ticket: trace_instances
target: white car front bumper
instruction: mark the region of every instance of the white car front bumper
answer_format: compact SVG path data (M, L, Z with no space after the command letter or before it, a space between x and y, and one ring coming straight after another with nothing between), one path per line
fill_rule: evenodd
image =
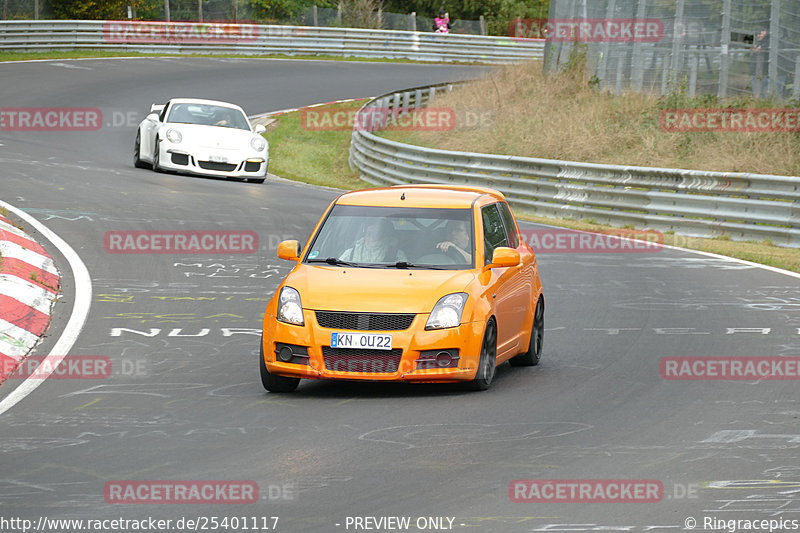
M197 152L192 153L173 147L166 147L163 142L160 147L159 164L160 169L184 173L207 176L245 178L265 178L268 170L268 157L263 154L257 154L248 155L239 153L227 155L223 158L213 157L209 154ZM219 160L224 158L224 162Z

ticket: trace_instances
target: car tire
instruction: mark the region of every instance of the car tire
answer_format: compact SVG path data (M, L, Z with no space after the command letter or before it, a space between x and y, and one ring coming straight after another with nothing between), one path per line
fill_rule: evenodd
M156 137L154 145L153 159L152 168L155 172L163 172L160 166L160 138Z
M497 329L493 318L489 320L484 334L481 349L481 354L479 362L479 366L474 380L470 382L470 389L477 391L489 390L496 372L497 360Z
M133 160L135 168L149 168L149 165L140 158L141 147L141 143L140 132L137 131L137 134L134 147L134 155Z
M293 392L299 386L300 378L294 378L275 375L270 373L267 369L264 356L263 345L263 336L260 345L260 372L262 384L265 390L269 392L280 393Z
M511 366L536 366L539 362L542 354L544 330L544 301L541 296L537 303L533 320L528 350L510 359Z

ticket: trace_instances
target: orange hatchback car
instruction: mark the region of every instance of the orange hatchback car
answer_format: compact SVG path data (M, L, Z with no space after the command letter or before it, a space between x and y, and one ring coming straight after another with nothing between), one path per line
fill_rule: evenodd
M316 379L427 382L468 382L476 391L489 388L498 365L508 360L515 366L536 365L541 357L544 327L544 298L534 251L520 238L516 221L503 195L493 189L465 186L405 185L351 192L340 196L331 203L303 250L296 240L283 241L278 248L278 257L297 262L267 305L263 326L260 367L263 386L270 392L289 392L295 390L301 378Z

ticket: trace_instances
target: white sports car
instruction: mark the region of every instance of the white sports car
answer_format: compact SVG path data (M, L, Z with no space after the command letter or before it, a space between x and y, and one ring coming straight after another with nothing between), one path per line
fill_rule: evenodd
M268 143L261 134L267 130L261 124L253 128L241 107L228 103L208 100L184 99L171 99L165 104L153 104L147 117L139 124L134 149L134 165L138 168L151 168L156 171L172 171L209 176L245 178L249 181L262 183L267 175L268 163Z

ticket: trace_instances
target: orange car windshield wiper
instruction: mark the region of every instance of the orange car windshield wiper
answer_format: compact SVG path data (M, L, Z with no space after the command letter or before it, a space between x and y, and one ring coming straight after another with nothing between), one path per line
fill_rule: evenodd
M439 270L443 270L444 268L437 266L426 264L424 265L420 264L416 264L405 261L400 261L393 264L384 265L388 268L406 269L411 268L428 269Z
M325 263L330 265L341 266L345 266L367 268L375 268L379 265L359 263L344 261L334 257L329 257L325 259L311 259L307 260L307 263Z

